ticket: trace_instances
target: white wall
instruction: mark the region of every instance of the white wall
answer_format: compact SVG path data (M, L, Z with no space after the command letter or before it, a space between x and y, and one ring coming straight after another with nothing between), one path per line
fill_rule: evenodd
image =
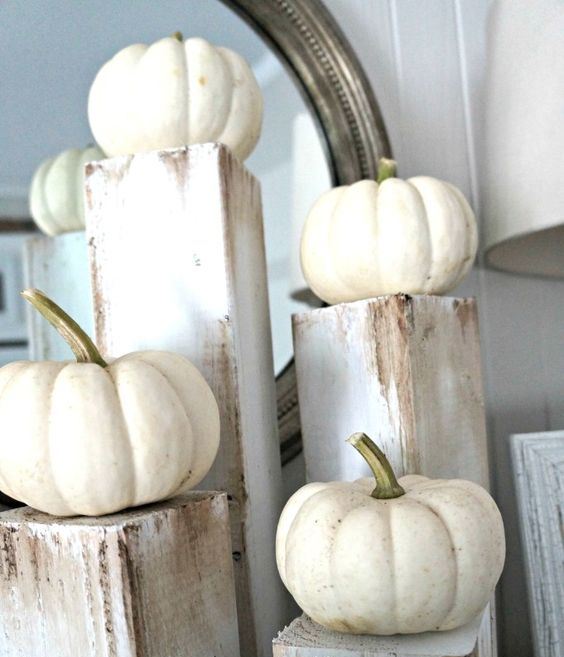
M324 0L353 43L371 81L382 109L401 175L425 173L446 179L458 185L466 193L481 220L481 159L483 151L483 91L487 62L487 23L491 0ZM509 433L564 428L564 282L527 278L494 272L479 267L456 293L477 296L479 303L488 426L495 493L505 518L508 548L507 562L500 590L501 610L501 654L513 657L528 657L532 654L523 567L515 514L514 491L508 452Z

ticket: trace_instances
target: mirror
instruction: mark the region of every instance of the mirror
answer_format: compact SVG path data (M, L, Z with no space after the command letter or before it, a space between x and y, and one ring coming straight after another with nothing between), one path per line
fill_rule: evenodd
M27 195L30 178L40 162L66 148L85 146L91 139L86 112L88 89L99 67L120 49L134 42L149 43L178 30L236 50L251 63L266 101L262 136L256 151L245 163L262 183L275 364L278 382L281 443L288 446L286 459L300 450L297 398L292 361L290 314L310 307L301 294L304 287L298 265L298 246L301 224L312 201L333 183L342 184L375 175L377 159L389 150L378 109L362 70L340 30L319 0L222 0L164 0L156 4L147 0L113 0L96 4L54 0L46 8L35 3L0 3L0 107L0 147L4 156L0 162L0 217L28 217Z
M275 373L280 373L292 358L291 314L307 307L306 303L292 299L292 293L300 284L297 244L301 216L321 192L330 187L329 172L315 124L296 86L278 59L254 31L232 11L216 0L170 0L158 3L135 0L115 0L93 5L65 0L54 0L46 11L34 3L2 6L0 24L4 81L0 88L0 102L3 109L0 121L0 146L4 155L0 164L0 189L5 196L8 189L20 215L27 215L27 190L34 171L41 161L69 147L82 147L92 141L86 111L89 87L101 65L122 48L136 42L151 43L179 29L185 37L200 36L214 44L226 46L242 54L252 67L263 94L265 104L262 137L246 165L261 182L262 190L273 338Z

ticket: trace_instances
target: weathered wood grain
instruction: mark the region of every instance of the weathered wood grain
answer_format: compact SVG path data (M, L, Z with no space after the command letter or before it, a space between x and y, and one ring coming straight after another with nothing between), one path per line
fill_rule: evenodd
M536 657L561 657L564 653L564 431L531 434L519 434L511 436L511 451L520 520L521 538L525 555L528 592Z
M92 298L90 292L90 276L85 231L79 231L64 234L55 237L37 236L29 238L24 245L24 277L26 287L38 288L46 293L68 312L82 327L90 335L93 331L93 323ZM28 304L25 304L28 315L28 331L30 343L30 357L34 360L66 360L74 358L68 345L48 322Z
M239 650L227 499L224 493L193 492L169 501L101 518L55 518L25 507L0 514L0 656L5 657L128 657L238 657Z
M293 316L294 341L307 478L316 481L350 479L366 474L366 465L344 440L354 431L364 431L377 441L391 461L398 475L419 472L431 477L463 477L488 487L488 465L476 305L473 299L394 295L324 308Z
M233 548L242 653L247 657L269 655L273 636L288 619L288 598L279 580L274 559L275 526L282 504L282 487L262 219L259 183L224 147L215 143L117 158L87 165L86 185L86 221L90 247L97 343L107 358L142 348L173 350L188 357L200 368L218 400L222 426L220 451L213 470L200 487L226 490L230 497Z
M444 632L430 632L413 635L397 635L386 637L345 634L328 630L313 621L304 614L291 623L273 642L273 657L472 657L481 621L480 617L461 628Z
M293 316L294 344L307 481L351 480L368 474L367 466L344 440L353 432L364 431L374 439L388 456L398 476L409 473L419 473L438 478L466 478L489 488L488 456L482 386L478 324L475 300L443 297L392 295L314 310ZM491 605L491 616L487 614L479 639L477 655L484 657L496 654L495 606Z

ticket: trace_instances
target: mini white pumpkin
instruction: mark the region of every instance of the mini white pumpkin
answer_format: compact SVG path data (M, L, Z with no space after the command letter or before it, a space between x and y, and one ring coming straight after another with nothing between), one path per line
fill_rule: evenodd
M181 34L159 40L151 45L135 44L121 50L100 69L91 87L88 104L88 112L91 129L96 140L109 156L150 151L204 142L221 142L228 146L239 159L244 160L253 150L260 136L263 104L261 92L250 67L240 55L226 48L214 47L202 38L190 38L183 42Z
M37 169L32 180L29 199L31 215L38 226L44 233L51 236L72 231L84 230L85 225L84 212L84 167L87 162L103 159L105 156L98 146L90 146L84 149L69 149L64 151L57 156L46 160Z
M434 480L412 474L397 481L385 456L365 434L355 434L348 439L366 458L376 477L377 487L372 479L361 479L354 482L311 483L301 488L290 498L280 518L276 541L277 564L282 580L299 605L312 619L330 629L347 633L386 635L452 629L467 623L483 610L490 599L503 567L505 552L505 543L502 519L493 499L477 484L462 480Z
M64 335L79 362L13 362L0 369L0 489L8 495L42 511L61 516L78 515L101 515L175 496L199 483L211 468L219 444L219 414L215 399L207 383L193 364L178 354L160 351L133 352L106 365L90 339L67 314L38 290L27 290L22 294Z
M323 194L310 210L303 229L301 244L301 263L305 280L318 297L331 304L354 301L386 294L444 294L458 285L471 268L477 251L477 229L475 217L463 194L453 185L431 177L419 176L404 181L395 177L395 161L382 159L379 168L378 181L363 180L348 186L337 187Z

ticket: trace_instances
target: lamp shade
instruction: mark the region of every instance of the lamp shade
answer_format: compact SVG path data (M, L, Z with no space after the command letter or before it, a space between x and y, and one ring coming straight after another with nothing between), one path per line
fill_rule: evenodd
M485 118L485 156L483 165L484 233L487 263L497 268L515 272L557 277L564 277L564 2L560 0L497 0L492 7L489 41Z

